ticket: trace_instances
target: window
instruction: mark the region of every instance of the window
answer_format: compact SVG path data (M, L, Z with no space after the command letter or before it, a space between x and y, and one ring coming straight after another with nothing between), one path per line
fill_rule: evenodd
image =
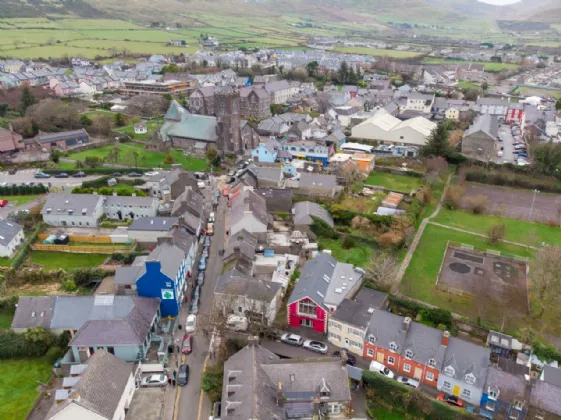
M467 398L471 397L471 390L467 389L464 389L462 393L463 396Z
M309 301L300 301L299 304L298 312L302 314L312 315L316 316L316 306L313 302Z
M453 367L449 366L447 366L446 368L445 366L444 373L448 376L454 376L455 374L455 369Z
M490 401L489 400L486 404L485 408L490 411L495 411L495 402Z
M451 390L452 387L450 382L444 381L442 386L442 390Z
M391 351L395 352L397 350L397 346L396 344L392 342L393 343L390 343L389 347Z
M342 329L341 324L338 323L333 321L329 321L329 326L334 328L337 329L341 330Z
M470 373L465 376L465 382L472 385L475 384L476 379L474 375Z
M330 414L340 414L341 412L341 408L340 404L334 403L336 404L329 404L328 406L328 410Z
M426 375L426 379L429 381L434 381L434 374L431 372L427 372Z
M436 363L435 359L432 359L432 358L428 360L428 366L434 368L436 367Z
M408 349L407 351L406 349L405 356L410 359L413 357L413 351Z
M489 388L488 391L488 395L489 399L496 400L498 396L499 393L498 390L496 390Z
M403 366L403 370L406 372L410 372L411 370L411 365L408 364L404 364Z
M389 357L388 358L388 364L393 365L395 364L395 358L391 356Z
M376 337L372 335L369 335L368 340L370 344L374 344L376 340Z
M331 338L336 339L340 341L341 340L341 336L338 335L331 332L329 334L330 339Z
M514 405L515 409L520 410L522 410L524 406L524 402L519 400L515 400L514 403Z
M368 357L374 357L374 350L372 349L368 349L367 354Z

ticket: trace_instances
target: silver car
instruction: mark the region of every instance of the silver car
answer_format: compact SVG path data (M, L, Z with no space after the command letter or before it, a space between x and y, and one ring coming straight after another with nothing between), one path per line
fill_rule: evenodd
M327 346L325 344L318 341L312 340L305 340L303 344L303 348L312 351L323 354L327 354L328 350Z
M288 344L296 346L302 346L303 342L303 340L301 336L294 334L286 333L281 336L281 341L287 344Z
M404 385L408 386L412 388L419 388L419 384L420 385L418 381L414 379L402 376L399 376L397 379L398 382Z
M155 374L142 378L141 385L141 386L145 388L148 387L164 387L168 384L168 379L166 375L160 374Z

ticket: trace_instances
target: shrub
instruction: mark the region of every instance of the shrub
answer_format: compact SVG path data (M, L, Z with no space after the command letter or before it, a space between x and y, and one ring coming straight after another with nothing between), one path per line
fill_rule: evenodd
M74 281L75 285L80 286L87 286L91 284L95 280L99 279L103 279L107 273L106 271L98 268L86 268L82 269L74 271Z
M453 210L457 209L461 207L461 200L465 192L465 190L462 186L458 185L453 185L448 188L446 196L446 207Z
M47 358L54 363L56 360L64 355L64 352L60 347L56 346L51 346L48 350L46 354Z
M348 250L349 249L356 247L356 241L352 238L348 236L346 236L343 241L342 244L343 248Z
M43 356L52 344L55 338L51 332L42 327L30 328L25 334L16 333L10 330L0 330L0 358L29 357L36 357Z
M76 284L73 280L69 279L65 281L64 281L61 286L61 289L66 292L73 292L77 290L77 288Z
M488 206L489 201L487 195L481 195L471 196L466 198L465 201L467 206L473 214L479 214L484 213Z
M503 239L505 235L506 227L504 223L494 225L489 229L488 234L488 239L489 243L494 245L495 244L499 241Z
M449 327L453 324L453 320L452 315L450 311L438 308L425 308L420 311L421 317L422 315L423 320L437 326L442 324Z
M201 380L201 389L205 392L212 403L216 402L221 400L223 380L224 368L224 364L214 365L208 366L206 370L203 374Z

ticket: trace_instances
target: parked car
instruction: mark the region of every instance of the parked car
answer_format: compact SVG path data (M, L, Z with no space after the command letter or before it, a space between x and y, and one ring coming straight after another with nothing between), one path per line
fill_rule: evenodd
M148 171L150 172L146 172L145 175L148 176L154 176L159 174L159 172L155 171Z
M181 350L183 354L187 354L191 353L192 349L191 342L191 335L187 334L184 335L182 346L182 350Z
M356 364L356 357L350 353L348 352L346 352L347 362L348 365L355 366ZM341 358L342 354L342 352L340 351L336 351L332 353L332 357L336 357Z
M210 246L211 242L211 240L210 236L205 236L204 242L204 246Z
M136 172L132 172L127 175L130 177L140 177L143 175L141 174Z
M81 178L86 176L86 174L82 171L77 172L76 174L72 175L73 177L77 178Z
M16 174L18 170L16 169L18 168L10 168L8 172L11 176L12 175Z
M111 174L111 176L116 177L122 177L122 173L119 172L115 172Z
M50 178L50 175L41 172L37 172L34 176L34 178L39 179L46 179Z
M6 200L0 200L0 208L1 208L5 207L8 203L10 201Z
M193 299L197 299L200 298L201 287L200 286L196 286L194 289L193 294Z
M288 344L296 346L302 346L303 344L303 339L301 336L294 334L288 333L281 335L281 341L287 344Z
M214 223L208 223L207 225L206 234L211 236L214 235Z
M70 176L66 173L59 173L55 175L55 178L67 178Z
M189 374L190 370L188 365L184 364L179 367L177 375L177 383L179 386L183 386L187 385L189 378Z
M446 394L442 392L437 395L437 400L438 400L457 407L464 407L464 403L462 400L455 396Z
M392 371L383 364L379 362L375 361L372 361L369 367L369 371L376 372L381 374L391 379L393 379L395 375Z
M206 258L202 257L201 256L198 267L199 271L203 271L206 270Z
M199 272L197 276L197 284L198 286L202 286L204 284L205 274L204 272Z
M323 354L327 354L328 350L327 346L325 344L318 341L312 340L305 340L303 344L303 348L312 351Z
M199 308L199 299L192 299L190 308L189 313L192 314L198 314Z
M202 252L201 256L207 258L209 257L209 247L204 247Z
M408 377L400 376L397 379L398 382L412 388L419 388L420 385L418 381Z
M166 375L160 374L155 374L142 378L141 382L141 386L145 388L148 387L164 387L167 385L168 381Z
M186 333L191 333L195 332L196 328L197 316L193 314L191 314L187 316L187 317L184 329Z

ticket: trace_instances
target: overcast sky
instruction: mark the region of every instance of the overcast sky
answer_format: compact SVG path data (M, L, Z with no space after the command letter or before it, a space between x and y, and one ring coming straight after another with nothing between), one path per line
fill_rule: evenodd
M521 0L480 0L478 1L482 2L495 5L505 5L517 3Z

